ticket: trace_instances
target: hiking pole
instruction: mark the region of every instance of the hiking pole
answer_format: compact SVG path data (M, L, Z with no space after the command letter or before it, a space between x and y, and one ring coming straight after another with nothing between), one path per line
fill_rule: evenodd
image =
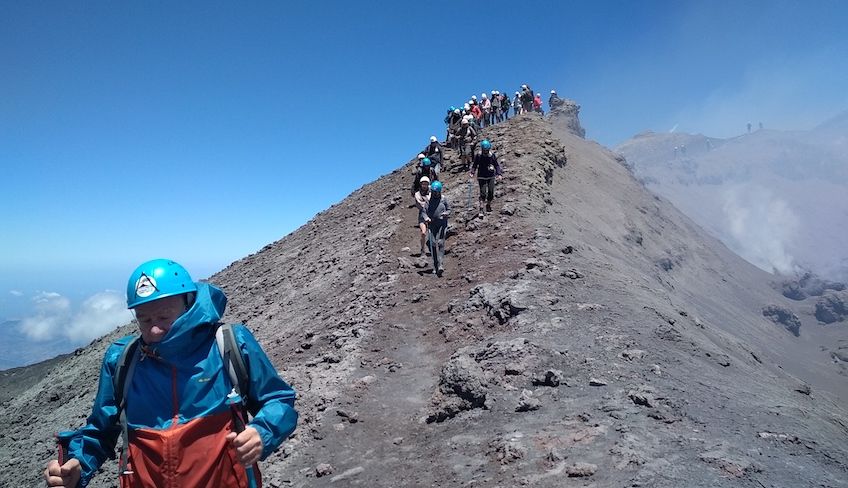
M473 184L472 179L469 178L468 183L468 188L467 209L467 213L466 220L470 220L469 216L471 215L471 209L473 189Z
M245 430L245 424L239 404L235 399L240 396L234 392L236 391L232 391L227 396L229 405L231 410L234 424L234 431L237 435ZM245 469L248 481L248 488L258 488L253 467L254 466L245 466Z

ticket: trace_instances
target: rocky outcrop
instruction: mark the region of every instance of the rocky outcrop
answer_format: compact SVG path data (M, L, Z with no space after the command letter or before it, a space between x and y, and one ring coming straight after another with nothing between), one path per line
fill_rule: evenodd
M823 279L811 273L807 272L795 279L786 280L777 284L784 296L791 299L799 301L811 297L820 297L827 291L842 291L846 289L846 285L843 283L835 282Z
M831 324L837 322L841 322L848 318L848 292L842 291L838 292L831 292L823 294L821 298L816 302L815 315L818 320L826 324Z
M557 99L558 101L551 106L549 116L551 123L554 127L561 129L585 139L585 130L580 123L579 117L580 105L573 100L569 99Z
M770 305L763 308L762 312L763 316L775 323L783 326L790 332L797 337L800 335L800 331L801 323L797 315L787 308L776 305Z

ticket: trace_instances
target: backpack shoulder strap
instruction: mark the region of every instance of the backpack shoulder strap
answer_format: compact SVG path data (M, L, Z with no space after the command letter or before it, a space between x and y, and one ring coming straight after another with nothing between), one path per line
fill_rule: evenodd
M245 364L244 359L238 346L233 328L233 324L221 324L216 331L216 341L220 352L232 386L235 393L241 396L243 402L247 404L247 400L249 393L249 374Z
M123 350L118 360L113 378L113 385L116 403L120 410L124 408L126 401L126 396L136 364L138 360L138 354L136 354L139 344L139 337L133 337Z
M119 468L119 473L125 473L128 468L128 423L126 417L126 408L125 410L127 396L136 364L139 360L137 352L139 347L139 337L134 337L126 346L122 352L117 363L115 373L113 377L113 384L116 403L119 415L119 422L121 429L122 444Z

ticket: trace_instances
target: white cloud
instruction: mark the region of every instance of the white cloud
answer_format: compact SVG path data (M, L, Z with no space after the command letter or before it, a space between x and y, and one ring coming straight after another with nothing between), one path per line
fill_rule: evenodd
M126 309L123 294L113 291L104 291L91 296L83 302L75 313L72 310L70 300L57 293L49 292L41 292L33 299L35 306L35 314L24 319L19 327L31 340L42 341L62 336L67 337L71 342L79 344L93 340L132 320L132 314Z
M57 293L51 292L41 292L33 298L35 314L24 319L19 326L21 331L34 340L41 341L54 338L58 335L63 335L64 326L71 315L70 301Z
M66 334L73 342L87 342L99 337L132 320L132 314L126 307L124 295L114 291L104 291L90 297L84 301L66 329Z
M23 292L22 292L18 290L10 290L9 293L14 296L16 297L20 297L23 296Z

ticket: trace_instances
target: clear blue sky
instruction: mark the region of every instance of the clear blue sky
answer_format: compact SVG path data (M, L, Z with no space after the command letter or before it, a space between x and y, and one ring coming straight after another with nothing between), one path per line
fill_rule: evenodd
M445 109L485 90L513 91L523 82L544 93L552 89L579 102L588 137L611 146L644 129L689 131L724 137L742 132L748 119L775 128L808 128L848 107L847 1L744 1L471 2L452 0L437 2L127 2L7 1L0 3L0 219L0 318L27 316L37 292L54 292L70 299L72 310L84 299L105 289L122 290L134 265L153 257L170 257L186 264L199 279L295 230L316 213L413 157L432 133L442 137Z

